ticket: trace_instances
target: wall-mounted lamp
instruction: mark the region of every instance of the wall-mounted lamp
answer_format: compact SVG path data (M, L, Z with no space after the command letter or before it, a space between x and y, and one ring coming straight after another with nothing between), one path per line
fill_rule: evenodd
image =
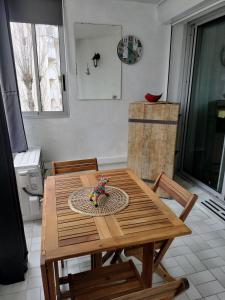
M95 53L95 54L92 59L93 61L94 67L97 67L99 63L100 58L100 54L99 53Z

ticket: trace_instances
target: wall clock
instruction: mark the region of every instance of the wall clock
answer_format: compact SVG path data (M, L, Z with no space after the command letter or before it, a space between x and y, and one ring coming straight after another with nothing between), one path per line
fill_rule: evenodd
M137 63L140 59L142 55L143 49L142 45L139 39L136 37L132 35L128 35L128 36L123 37L120 41L117 47L117 52L119 59L123 62L127 64L132 64Z

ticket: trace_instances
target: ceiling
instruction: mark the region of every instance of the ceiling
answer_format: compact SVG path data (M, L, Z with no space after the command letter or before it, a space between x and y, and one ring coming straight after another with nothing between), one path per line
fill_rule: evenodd
M130 1L134 2L147 3L154 4L158 4L166 0L120 0L123 1Z

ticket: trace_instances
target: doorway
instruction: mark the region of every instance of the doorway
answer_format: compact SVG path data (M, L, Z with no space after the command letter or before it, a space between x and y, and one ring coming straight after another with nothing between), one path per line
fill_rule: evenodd
M190 79L189 97L185 127L182 162L182 169L184 173L202 183L222 198L224 198L224 183L225 161L225 16L218 18L193 27L194 39L192 55L192 67Z

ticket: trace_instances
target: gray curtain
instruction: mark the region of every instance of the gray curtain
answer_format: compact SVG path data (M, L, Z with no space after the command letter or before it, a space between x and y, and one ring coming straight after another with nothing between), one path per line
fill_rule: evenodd
M11 146L12 152L20 152L28 150L27 144L22 117L17 84L16 77L15 68L12 45L8 17L8 13L5 0L0 0L0 85L2 92L4 105L10 139Z

